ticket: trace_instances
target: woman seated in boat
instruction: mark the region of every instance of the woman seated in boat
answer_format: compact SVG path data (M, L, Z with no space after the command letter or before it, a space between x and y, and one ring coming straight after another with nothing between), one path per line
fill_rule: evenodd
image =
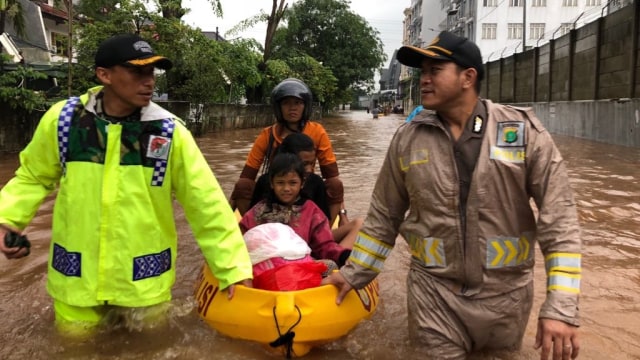
M306 198L312 200L322 211L326 215L328 220L332 220L326 195L326 189L323 179L315 173L316 155L315 146L312 139L304 133L295 133L287 136L278 149L276 153L288 153L297 155L303 162L305 171L303 187L301 191ZM351 248L355 242L359 230L363 223L363 219L359 218L349 221L346 210L344 207L339 212L339 219L338 226L332 229L334 240L339 243L344 247ZM271 191L271 187L268 174L263 174L258 178L249 207L252 207L267 197Z
M267 223L280 223L288 225L303 239L307 242L311 250L311 256L315 259L328 259L333 261L339 266L343 266L352 251L348 248L343 246L334 241L329 221L326 216L318 206L301 192L305 177L305 171L303 162L297 155L289 153L280 153L275 156L270 166L268 175L271 189L268 195L245 213L239 224L243 234L256 226Z

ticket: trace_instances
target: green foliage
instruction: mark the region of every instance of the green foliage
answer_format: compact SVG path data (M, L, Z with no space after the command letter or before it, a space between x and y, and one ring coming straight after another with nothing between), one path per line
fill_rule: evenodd
M4 70L4 65L8 59L7 55L3 54L0 58L0 101L9 104L12 109L25 111L29 113L35 110L44 110L47 106L45 96L40 92L32 90L26 88L26 83L31 80L42 79L46 79L47 75L24 66L17 66L16 70L8 71Z
M371 27L365 19L351 11L347 0L302 0L293 4L291 9L286 15L288 27L274 38L274 53L282 54L293 51L292 46L296 49L307 54L322 63L324 67L329 68L337 80L337 90L334 102L350 102L352 95L352 89L368 88L373 85L375 71L381 67L386 59L383 49L383 44L379 37L379 32Z
M269 91L282 80L291 77L297 78L302 80L308 85L312 92L314 97L314 101L322 103L325 107L329 107L333 104L331 100L337 89L337 80L330 70L308 55L299 53L292 54L285 59L269 60L266 67L264 86ZM267 102L266 98L263 102Z
M269 20L269 15L267 14L261 9L258 14L245 19L238 23L225 33L225 37L234 36L253 27L258 24L266 22Z
M288 17L289 27L281 27L273 33L272 56L261 54L266 51L256 40L240 39L227 42L218 42L207 39L199 29L192 29L178 19L182 9L178 0L157 0L158 11L147 10L142 0L97 0L93 2L81 2L79 9L85 20L77 27L74 47L79 59L73 70L74 93L80 93L96 83L93 67L94 54L101 41L115 34L136 32L149 41L157 53L168 56L175 63L173 68L157 77L157 93L169 93L169 99L204 103L208 102L233 103L246 96L253 102L267 102L270 90L286 77L298 77L310 86L316 100L329 108L351 98L352 88L358 89L372 85L374 72L385 60L378 34L361 17L350 12L346 0L303 0L295 4L293 11ZM269 21L270 16L262 12L238 24L234 31L240 31L263 21ZM220 5L218 0L210 0L212 6ZM282 15L289 11L282 3Z
M157 53L169 57L175 65L172 69L157 76L157 93L168 93L170 100L182 100L200 103L213 102L237 102L244 94L245 86L253 86L262 82L262 76L257 70L257 65L260 59L258 42L251 40L245 40L232 43L218 42L206 38L199 29L194 29L188 26L175 17L165 15L166 8L160 8L157 12L147 10L143 3L137 0L122 2L116 7L110 7L108 13L99 10L113 0L101 0L98 9L88 2L83 2L82 10L91 21L84 22L78 31L76 46L79 64L74 70L74 83L83 87L74 89L79 93L96 83L93 67L94 55L100 42L112 35L124 33L138 33L149 42ZM159 6L169 6L168 10L176 10L175 6L178 2L162 1ZM218 1L210 1L214 7ZM77 75L76 70L82 72Z
M225 42L219 43L222 48L222 55L218 60L219 65L224 71L231 83L230 95L229 102L236 103L244 97L248 88L252 88L260 85L263 81L264 75L258 70L258 65L261 61L260 50L260 44L256 41L252 39L240 39L233 42Z
M174 68L167 75L170 98L178 100L187 100L198 103L213 102L225 102L228 92L228 78L224 70L218 64L216 60L221 57L222 51L220 44L203 36L200 32L188 29L182 29L186 36L176 44L180 50L172 52L176 55L174 59Z

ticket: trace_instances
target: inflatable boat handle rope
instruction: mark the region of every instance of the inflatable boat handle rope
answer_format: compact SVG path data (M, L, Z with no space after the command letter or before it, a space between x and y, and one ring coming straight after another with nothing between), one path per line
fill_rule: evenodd
M279 336L276 340L268 344L272 347L275 348L279 346L286 346L286 358L291 359L292 352L293 340L295 336L295 332L291 331L300 323L302 316L299 307L295 304L295 308L297 311L299 316L297 321L289 328L285 334L281 334L276 313L276 306L273 307L273 315L275 323Z

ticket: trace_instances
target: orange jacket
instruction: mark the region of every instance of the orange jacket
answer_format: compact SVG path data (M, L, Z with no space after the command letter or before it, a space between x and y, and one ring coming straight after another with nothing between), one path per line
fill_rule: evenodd
M310 121L304 126L303 133L309 136L313 141L316 148L316 153L319 164L322 177L326 179L338 176L339 174L336 158L333 151L331 143L324 127L319 123ZM281 144L283 139L278 135L278 124L264 128L257 137L249 154L244 168L239 178L245 178L255 180L266 155L269 142L270 133L274 140L272 146L271 157L273 157L276 148Z

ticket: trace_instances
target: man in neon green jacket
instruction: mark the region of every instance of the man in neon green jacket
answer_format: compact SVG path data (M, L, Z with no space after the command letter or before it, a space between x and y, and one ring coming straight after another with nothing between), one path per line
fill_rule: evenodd
M104 40L95 55L95 73L103 86L91 89L79 98L72 98L54 105L42 118L31 142L20 154L20 166L15 175L0 192L0 240L10 231L21 233L32 219L44 199L59 185L54 210L46 290L53 297L57 325L82 324L91 328L99 323L111 308L157 308L171 299L171 288L175 280L177 237L173 209L173 195L179 201L208 265L219 280L221 289L228 289L228 295L233 296L234 283L251 286L252 266L235 217L216 179L190 133L179 118L150 101L155 87L154 68L169 70L172 61L155 54L148 43L136 35L121 35ZM7 258L19 258L28 255L28 247L7 247L1 240L0 249Z

